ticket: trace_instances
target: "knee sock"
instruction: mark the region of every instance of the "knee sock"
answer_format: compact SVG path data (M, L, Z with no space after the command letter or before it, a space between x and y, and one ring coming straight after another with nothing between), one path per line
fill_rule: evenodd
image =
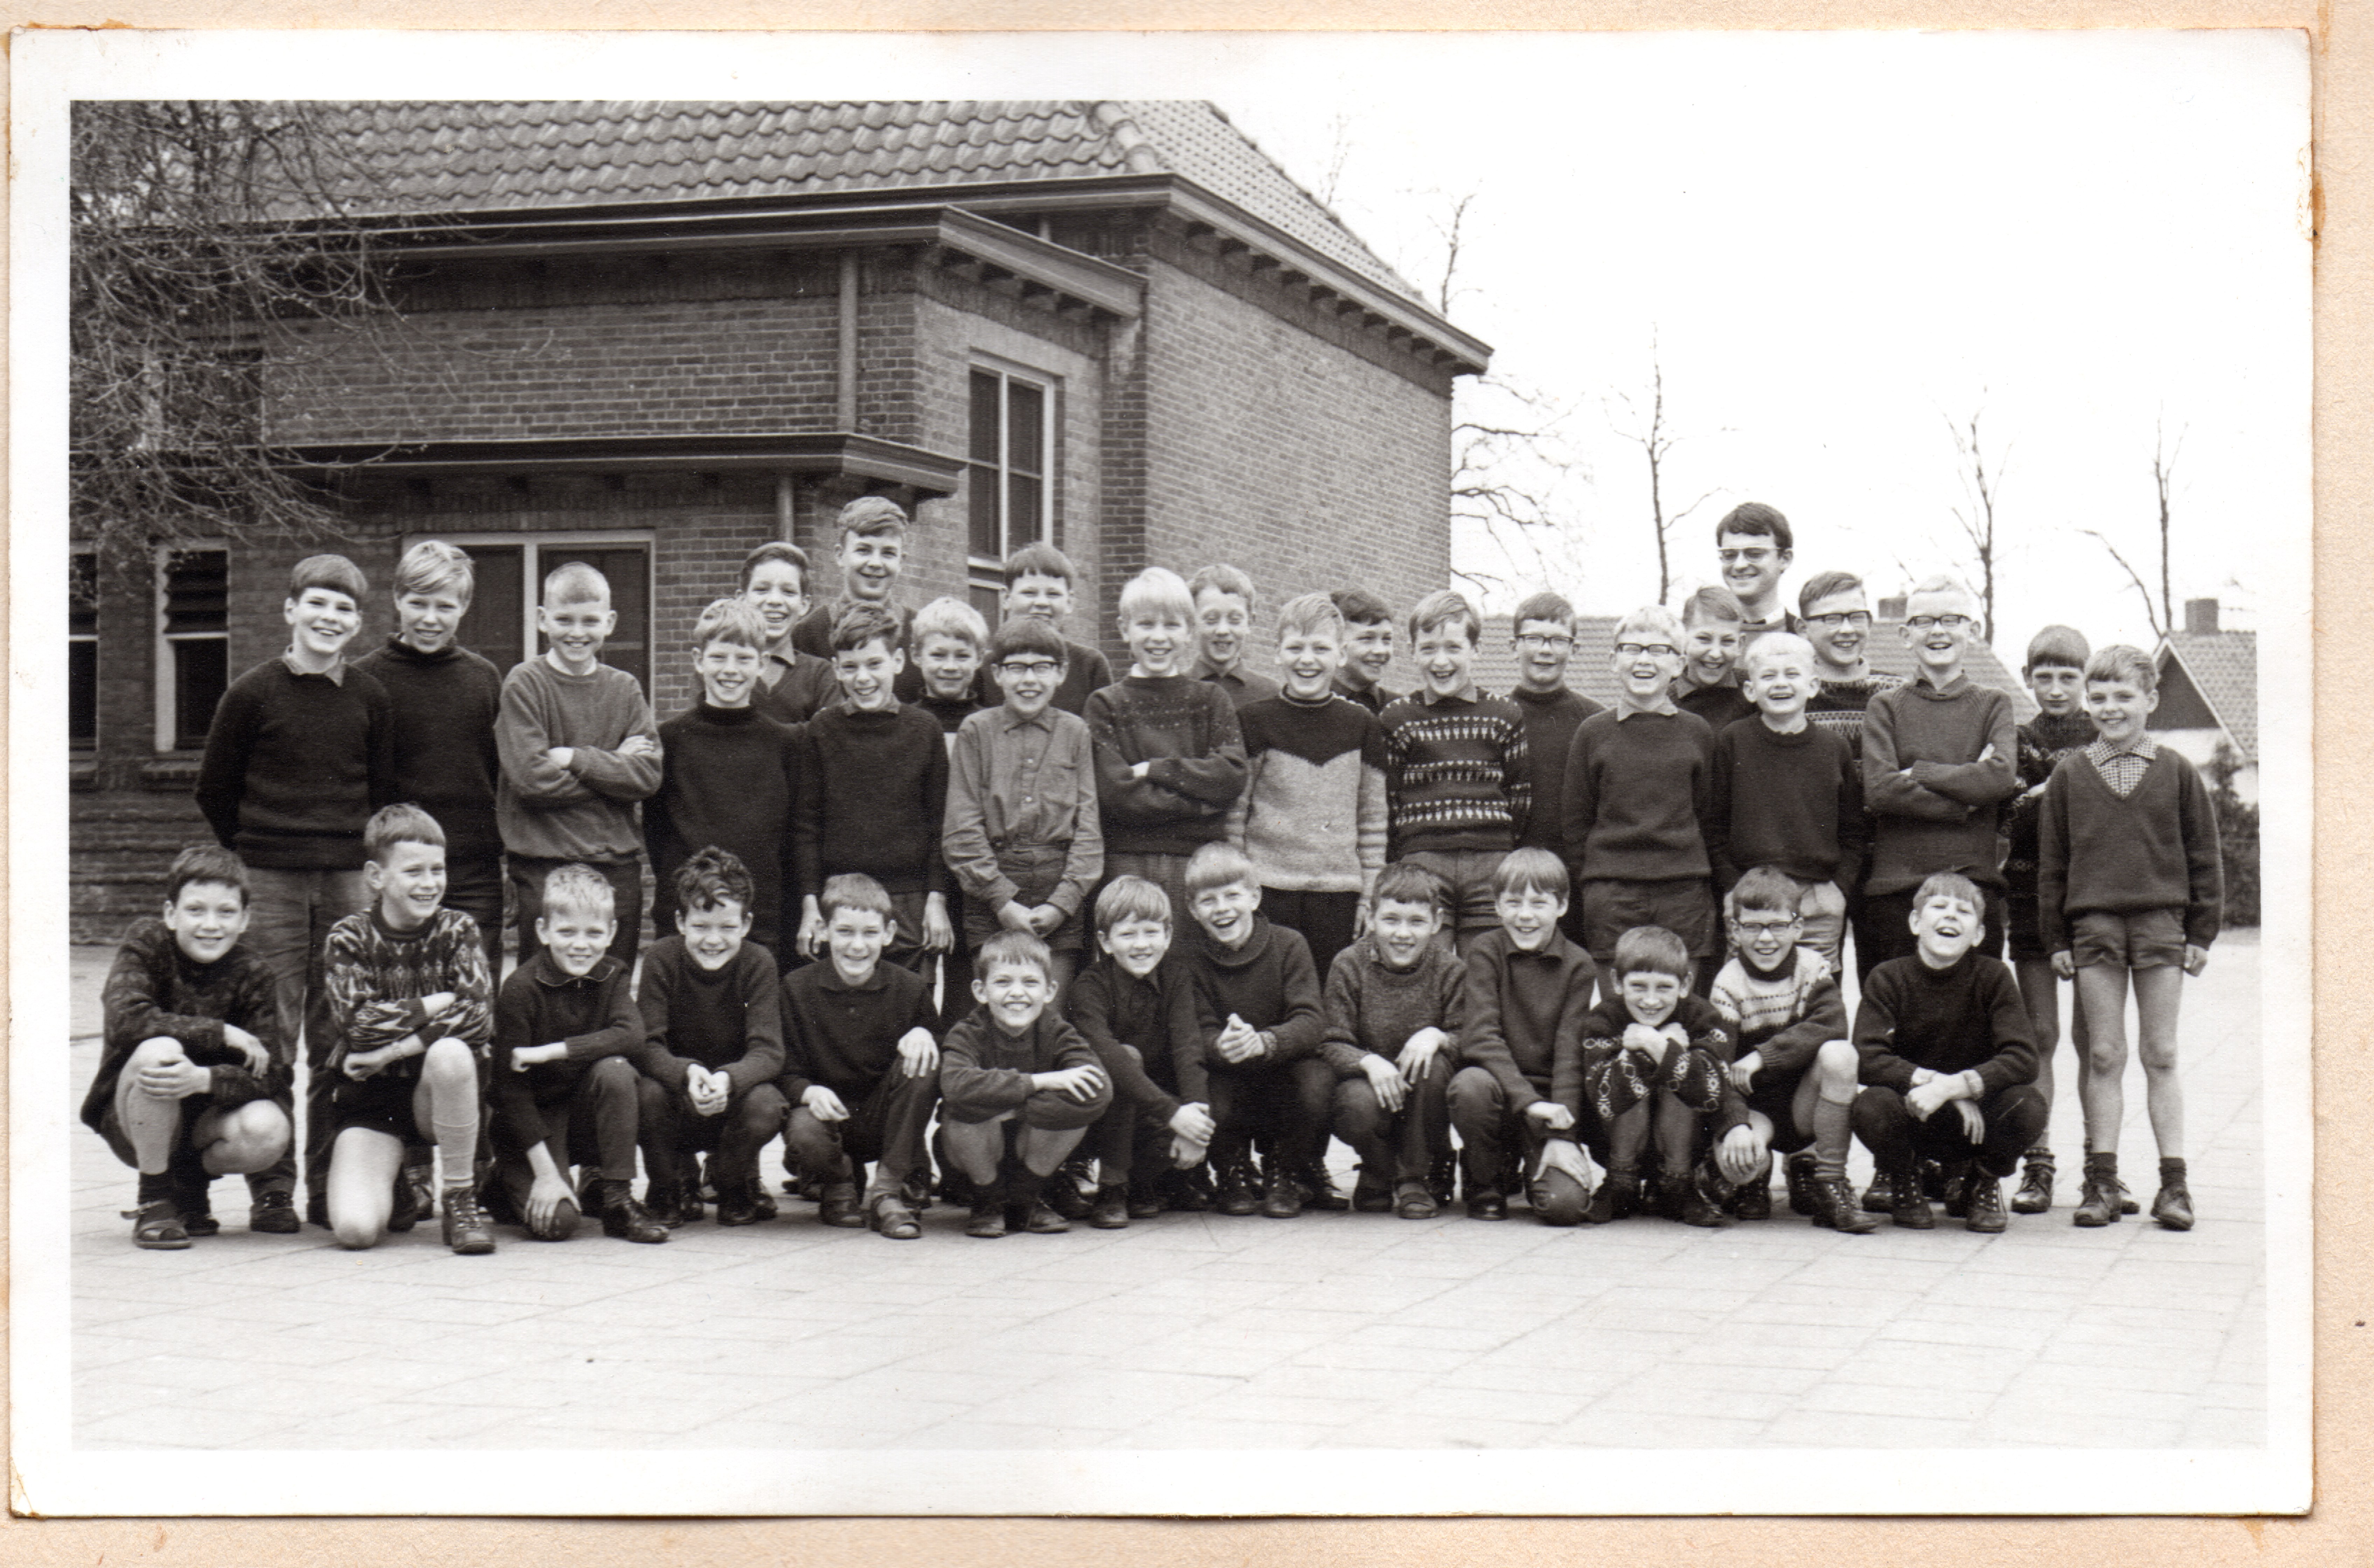
M1026 1216L1039 1204L1049 1177L1031 1171L1020 1159L1013 1162L1005 1182L1008 1207L1022 1209Z
M442 1116L435 1116L433 1120L443 1186L448 1189L474 1185L474 1165L478 1130L477 1117L473 1115L451 1120ZM435 1108L441 1111L447 1108L441 1105Z
M2117 1155L2113 1153L2088 1153L2085 1158L2085 1175L2089 1179L2117 1180Z
M154 1201L165 1200L173 1198L173 1178L168 1172L150 1173L141 1172L138 1177L137 1202L143 1206Z
M1812 1112L1816 1174L1821 1179L1844 1179L1851 1133L1851 1100L1834 1101L1826 1096L1817 1098Z
M2186 1161L2180 1157L2164 1157L2159 1160L2159 1173L2160 1184L2163 1188L2186 1185Z

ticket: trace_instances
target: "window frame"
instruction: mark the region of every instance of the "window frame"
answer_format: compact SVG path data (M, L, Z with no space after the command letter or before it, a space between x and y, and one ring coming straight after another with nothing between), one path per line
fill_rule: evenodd
M99 691L100 641L97 624L101 594L96 543L76 543L69 545L69 610L67 637L68 653L68 745L70 753L79 759L96 753L99 748ZM75 645L88 643L92 649L93 683L91 736L87 740L77 740L73 734L72 661ZM92 628L88 634L74 630L73 588L78 562L88 562Z
M1060 514L1057 429L1063 405L1064 378L1053 372L976 350L967 360L967 543L966 575L968 590L1004 593L1004 559L1023 544L1041 540L1058 544L1056 521ZM972 554L970 508L978 502L974 483L980 470L991 466L971 456L972 376L994 375L999 380L998 456L994 468L1000 493L1002 553L993 559ZM1011 387L1018 381L1040 393L1042 413L1039 446L1040 504L1034 531L1028 539L1017 537L1003 506L1012 472Z
M153 692L153 750L159 755L190 755L200 748L181 746L179 743L179 643L218 640L225 648L225 691L237 673L229 668L231 552L228 540L214 537L191 540L158 541L152 544ZM224 628L220 631L174 633L168 631L171 563L176 556L218 552L225 556L226 609Z
M398 554L425 540L440 540L463 549L516 547L522 550L521 646L524 660L540 655L536 614L543 575L539 550L546 546L568 548L642 548L645 559L644 584L646 665L654 679L658 673L657 530L650 528L453 532L432 530L406 530L398 540Z

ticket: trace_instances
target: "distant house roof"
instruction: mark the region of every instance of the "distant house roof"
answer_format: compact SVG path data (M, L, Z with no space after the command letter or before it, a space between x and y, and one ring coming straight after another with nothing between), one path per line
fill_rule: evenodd
M497 213L550 208L880 192L921 193L963 186L1168 174L1183 178L1370 282L1416 303L1423 298L1210 103L1198 100L945 102L378 101L325 105L350 162L331 173L337 193L356 215Z
M2154 728L2191 728L2180 693L2180 683L2190 686L2213 723L2228 734L2245 764L2257 762L2256 633L2249 631L2191 632L2175 630L2164 638L2157 659L2164 696Z
M1608 659L1619 616L1578 616L1576 654L1567 672L1569 689L1612 708L1619 686ZM1486 690L1504 694L1517 684L1520 664L1511 644L1511 625L1507 615L1487 617L1483 643L1475 663L1475 680ZM2012 697L2016 719L2022 723L2034 717L2038 708L2022 681L1985 644L1973 641L1966 657L1966 671L1973 683L2003 691ZM1894 629L1898 623L1875 620L1866 646L1868 662L1875 672L1911 678L1915 668L1911 652ZM1415 685L1415 676L1406 671L1395 672L1396 684Z

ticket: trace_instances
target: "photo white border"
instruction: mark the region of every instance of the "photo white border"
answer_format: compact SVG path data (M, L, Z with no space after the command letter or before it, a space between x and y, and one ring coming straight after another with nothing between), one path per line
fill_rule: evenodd
M1287 35L103 32L18 31L12 62L11 483L10 933L13 1022L10 1141L12 1507L43 1515L420 1514L431 1496L438 1515L1065 1514L1208 1515L2014 1513L2275 1514L2304 1510L2309 1499L2310 1065L2307 1052L2262 1051L2269 1352L2269 1445L2258 1450L1745 1450L1716 1457L1683 1450L1425 1451L1421 1484L1372 1451L1114 1452L538 1452L551 1482L532 1504L497 1451L388 1454L173 1451L170 1464L135 1469L123 1450L77 1452L71 1444L66 1106L66 770L62 765L65 513L65 107L75 97L639 99L1227 97L1227 74L1297 48L1369 71L1417 46L1434 75L1451 48L1523 47L1522 35ZM2261 723L2265 923L2262 933L2262 1040L2309 1039L2310 681L2265 687ZM2309 258L2303 251L2298 292L2299 470L2262 550L2262 668L2311 670L2310 623L2310 572Z

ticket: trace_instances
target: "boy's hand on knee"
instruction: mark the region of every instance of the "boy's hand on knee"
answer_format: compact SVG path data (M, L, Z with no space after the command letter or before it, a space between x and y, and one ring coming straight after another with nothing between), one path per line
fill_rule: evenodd
M1724 1177L1735 1185L1751 1181L1765 1166L1769 1147L1750 1125L1741 1124L1731 1129L1719 1142L1715 1151L1717 1166Z
M156 1099L180 1099L207 1091L212 1087L212 1071L191 1062L183 1056L162 1059L142 1069L138 1076L137 1086L142 1094Z
M2055 976L2062 979L2074 979L2075 969L2073 951L2062 950L2051 954L2051 962ZM2191 949L2188 949L2188 966L2190 963Z
M1952 1097L1952 1080L1943 1077L1933 1077L1919 1083L1904 1096L1906 1106L1919 1119L1926 1120Z
M1216 1131L1216 1124L1206 1106L1199 1103L1186 1103L1169 1118L1169 1127L1177 1139L1196 1146L1195 1158L1201 1158L1202 1148L1209 1143ZM1174 1141L1174 1156L1177 1146Z
M1363 1056L1360 1065L1378 1104L1387 1114L1399 1113L1406 1095L1407 1088L1399 1067L1383 1057L1371 1053Z
M2186 976L2197 977L2203 973L2209 954L2206 948L2188 943L2185 947L2182 966Z
M1032 1074L1033 1088L1052 1091L1083 1104L1092 1101L1105 1086L1107 1081L1100 1070L1092 1066L1084 1065L1067 1070Z
M1413 1033L1399 1053L1398 1063L1402 1079L1414 1085L1427 1071L1448 1041L1448 1035L1439 1027L1428 1026Z
M898 1040L897 1047L902 1070L907 1077L913 1078L925 1076L935 1072L939 1062L939 1047L928 1031L919 1026L910 1030Z
M838 1122L848 1118L850 1114L844 1103L834 1091L821 1084L812 1084L802 1094L802 1104L817 1119L826 1122Z
M1575 1117L1571 1109L1560 1103L1545 1099L1537 1100L1526 1107L1525 1115L1545 1129L1553 1131L1570 1131L1575 1124Z
M1728 1070L1729 1078L1733 1087L1743 1094L1750 1091L1754 1076L1763 1066L1760 1051L1752 1050L1732 1063Z
M1953 1102L1959 1117L1965 1137L1974 1145L1982 1142L1985 1135L1985 1122L1983 1114L1973 1100L1963 1099Z

